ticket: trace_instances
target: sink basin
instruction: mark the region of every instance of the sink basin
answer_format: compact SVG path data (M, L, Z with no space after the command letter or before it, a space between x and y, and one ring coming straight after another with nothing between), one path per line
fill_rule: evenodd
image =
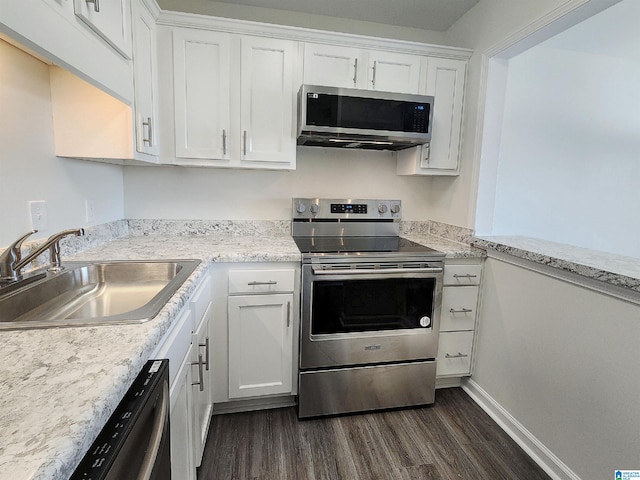
M200 260L164 260L160 261L68 262L65 269L21 288L0 296L0 329L19 329L133 323L142 323L153 318L199 264Z

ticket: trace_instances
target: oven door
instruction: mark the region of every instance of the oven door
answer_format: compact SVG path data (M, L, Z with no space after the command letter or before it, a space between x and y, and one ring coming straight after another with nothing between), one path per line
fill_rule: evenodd
M437 350L442 289L442 266L434 267L390 268L324 269L312 264L303 265L301 345L300 369L335 367L431 359L437 357Z

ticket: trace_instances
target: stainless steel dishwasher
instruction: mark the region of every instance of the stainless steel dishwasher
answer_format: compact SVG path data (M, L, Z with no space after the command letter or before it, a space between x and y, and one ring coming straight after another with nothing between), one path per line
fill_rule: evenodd
M169 415L168 360L150 360L146 364L80 463L69 480L171 480Z

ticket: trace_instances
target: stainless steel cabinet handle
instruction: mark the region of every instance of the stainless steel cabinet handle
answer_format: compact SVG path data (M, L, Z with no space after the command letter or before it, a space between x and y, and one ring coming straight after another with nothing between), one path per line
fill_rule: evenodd
M359 59L355 58L354 63L354 74L353 81L355 87L357 84L357 70L358 60Z
M272 280L268 280L270 281L252 281L247 283L248 286L270 285L275 285L279 282Z
M94 4L94 10L96 13L100 13L99 0L85 0L86 4Z
M198 365L199 378L199 382L194 382L193 381L192 386L199 385L199 389L201 392L204 391L204 384L203 363L202 354L198 354L198 362L193 362L192 365Z
M467 279L475 278L478 276L474 274L454 274L453 277L456 278L469 278Z
M153 425L148 448L147 448L137 480L150 480L161 445L163 435L169 433L167 430L165 433L165 421L167 418L167 411L169 407L169 393L168 382L164 381L162 386L161 401L160 405L156 409Z
M243 156L246 156L247 152L247 132L245 129L243 132Z
M227 130L223 129L222 136L223 155L227 155L226 138L226 131Z
M287 328L291 327L290 326L291 316L291 301L287 302Z
M142 124L143 127L147 126L147 134L148 134L147 138L143 138L143 143L147 143L150 147L153 146L152 129L152 119L151 117L147 117L147 122L143 121Z
M474 310L465 308L460 309L456 309L452 308L449 310L451 314L460 313L470 313Z
M373 66L372 84L372 87L375 88L376 74L377 61L374 61Z
M455 355L450 355L448 352L445 356L445 358L449 359L458 358L465 358L469 356L468 354L464 354L460 352L459 352Z
M205 366L207 371L209 371L210 367L210 341L208 336L207 335L204 345L203 343L199 343L199 347L205 347Z

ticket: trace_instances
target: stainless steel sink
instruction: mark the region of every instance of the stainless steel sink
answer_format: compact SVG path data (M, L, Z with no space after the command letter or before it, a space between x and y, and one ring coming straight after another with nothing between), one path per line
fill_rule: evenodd
M64 271L56 273L0 296L0 329L21 329L132 323L141 323L153 318L199 264L200 260L163 260L159 261L130 261L66 263Z

